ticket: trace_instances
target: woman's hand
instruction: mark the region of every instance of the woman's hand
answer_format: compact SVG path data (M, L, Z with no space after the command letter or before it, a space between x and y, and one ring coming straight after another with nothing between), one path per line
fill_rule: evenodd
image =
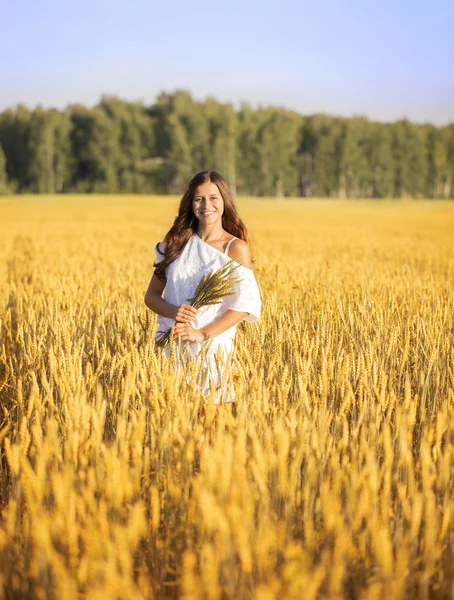
M183 341L187 340L193 342L201 343L207 338L206 334L201 331L194 328L191 324L187 323L177 323L174 327L174 333L173 335L174 339L178 338Z
M178 323L187 323L192 322L195 318L198 312L195 308L190 305L185 304L181 304L177 309L175 317L175 321Z

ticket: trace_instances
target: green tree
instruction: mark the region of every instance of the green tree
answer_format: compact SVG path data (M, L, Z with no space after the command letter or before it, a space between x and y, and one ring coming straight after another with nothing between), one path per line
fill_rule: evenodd
M351 119L345 120L343 126L344 132L340 139L339 174L339 196L344 197L371 197L373 193L373 179L372 170L369 161L370 157L371 135L371 124L365 117L356 117Z
M71 179L71 149L70 138L71 122L67 114L54 109L46 110L39 107L32 112L30 122L29 147L29 160L28 171L30 188L36 193L53 193L66 191L69 187Z
M19 105L15 110L9 109L0 114L0 142L6 157L6 167L9 180L14 184L18 192L23 192L32 191L29 171L31 159L30 144L29 145L31 112L24 105Z
M224 104L218 103L214 98L208 98L203 105L203 113L207 121L209 133L209 154L208 165L210 169L216 170L222 174L228 179L234 196L236 192L237 164L237 148L238 116L232 104Z
M72 126L71 137L72 153L74 157L73 190L81 192L120 192L118 174L121 161L121 150L118 142L119 138L119 124L111 119L102 108L98 106L88 109L80 105L70 106Z
M428 164L426 148L426 133L424 129L404 119L393 124L392 149L394 164L393 196L406 198L411 197L424 197L426 194L426 185L428 169Z
M305 161L307 171L310 175L307 185L311 195L320 196L337 196L340 188L340 160L344 130L343 119L335 118L321 114L306 118L303 127L301 153L310 155L310 160Z
M446 149L447 162L446 173L443 188L443 198L454 198L454 124L450 124L442 129L442 135Z
M377 198L383 198L392 196L393 186L394 162L392 150L392 125L385 123L371 122L370 143L368 157L372 189L372 197Z
M119 151L118 164L117 162L119 190L123 192L131 192L136 193L152 190L152 178L149 173L155 154L153 123L143 104L127 102L113 96L103 96L100 105L112 122L112 130L119 136L116 141Z
M259 153L263 186L263 193L267 195L274 195L278 197L297 194L298 184L300 174L297 154L299 143L301 123L301 116L295 112L272 108L265 111L266 117L258 131L257 142Z
M431 126L428 136L428 158L429 162L428 183L428 188L430 191L430 197L448 199L451 193L453 161L452 148L452 135L450 136L450 128L446 127L439 129Z
M206 169L209 152L209 135L206 120L201 118L202 114L201 110L192 99L189 93L183 90L179 90L173 94L161 93L158 98L155 106L150 113L155 123L156 139L156 150L162 161L161 176L161 182L166 191L173 193L180 193L193 175L198 171Z
M6 158L5 154L1 145L0 146L0 195L4 195L12 193L12 186L10 186L7 174L6 165Z
M237 127L236 134L237 146L236 155L237 159L236 164L236 180L238 193L245 195L259 195L261 192L261 183L260 160L259 150L257 142L258 133L262 119L259 111L254 111L248 103L242 103L237 115Z

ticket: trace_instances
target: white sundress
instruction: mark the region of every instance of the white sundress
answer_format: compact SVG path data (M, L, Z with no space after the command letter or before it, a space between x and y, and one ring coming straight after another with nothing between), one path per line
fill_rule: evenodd
M229 241L224 254L203 240L194 233L185 246L180 256L166 268L166 285L164 290L163 299L176 306L189 303L202 276L220 268L232 259L227 255L230 244L235 238ZM215 388L215 403L234 401L234 392L231 385L226 385L226 369L230 368L233 362L234 340L237 324L213 338L207 343L185 342L189 356L196 357L203 348L204 356L199 387L204 396L208 396L212 383ZM242 279L233 288L234 293L224 298L221 304L201 307L196 317L191 323L195 329L200 329L212 322L228 310L250 313L243 319L253 323L259 320L261 311L261 297L255 276L252 270L240 265L233 273ZM158 315L157 337L176 323L173 319ZM161 261L164 257L155 249L157 261ZM164 355L169 356L170 350L167 346ZM163 252L163 242L159 242L159 249ZM176 356L178 365L180 358L177 350Z

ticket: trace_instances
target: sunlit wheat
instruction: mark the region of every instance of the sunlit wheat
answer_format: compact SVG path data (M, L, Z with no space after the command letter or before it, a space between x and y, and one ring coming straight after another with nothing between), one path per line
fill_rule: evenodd
M454 593L453 517L454 505L454 206L439 202L385 202L239 200L239 209L250 230L255 272L263 297L263 317L258 324L243 323L237 331L237 356L233 378L237 403L220 408L211 444L202 436L215 407L209 403L205 422L190 367L182 375L152 347L157 322L142 300L152 273L155 244L162 239L175 214L178 198L75 197L0 199L0 343L1 453L0 580L4 598L107 599L192 598L224 599L411 598L450 598Z

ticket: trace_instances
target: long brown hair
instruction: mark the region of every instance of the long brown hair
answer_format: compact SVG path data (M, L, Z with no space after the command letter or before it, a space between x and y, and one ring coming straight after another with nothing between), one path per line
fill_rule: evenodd
M178 214L174 221L173 225L167 233L164 239L164 255L159 248L159 244L156 245L156 252L164 256L162 261L154 263L155 275L162 281L166 281L165 269L181 254L186 244L193 234L197 232L198 220L193 212L192 203L196 188L203 183L210 182L216 184L224 201L224 211L222 215L222 225L223 229L238 238L247 241L247 228L239 216L232 193L226 180L216 171L203 171L196 174L190 181L180 202Z

